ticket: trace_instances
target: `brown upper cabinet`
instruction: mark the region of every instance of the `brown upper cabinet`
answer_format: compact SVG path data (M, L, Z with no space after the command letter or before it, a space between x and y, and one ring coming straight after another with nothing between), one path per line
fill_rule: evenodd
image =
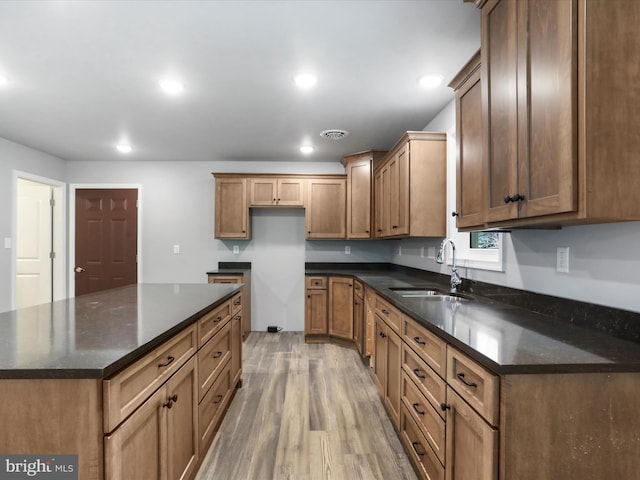
M247 204L247 178L225 178L215 178L215 237L222 239L250 239L250 229L249 214Z
M287 177L272 178L267 177L249 178L250 206L254 207L266 206L271 207L278 206L295 207L304 207L304 190L305 180L301 178Z
M387 152L367 151L344 156L343 161L347 176L347 193L346 234L348 239L367 239L373 237L373 184L372 179L373 163L382 159Z
M483 159L482 113L480 67L480 50L474 56L451 82L449 86L455 90L456 130L457 157L456 162L456 209L452 213L456 218L457 228L482 227L485 221L486 187L486 182L482 181L484 164Z
M446 206L446 137L445 133L423 132L407 132L375 168L374 186L375 206L375 237L413 236L417 237L446 236L445 212Z
M637 70L628 55L640 48L640 38L636 27L640 21L640 2L629 0L606 2L578 0L556 1L478 0L482 18L481 61L482 121L484 148L484 180L487 191L484 205L485 227L550 226L640 220L640 190L636 188L640 173L637 152L640 148L640 137L634 130L640 119L640 95L631 87L637 83ZM473 188L468 192L462 176L464 195L474 195Z
M307 180L307 199L305 216L307 233L306 239L342 239L346 237L346 177L337 175L336 178L315 178Z

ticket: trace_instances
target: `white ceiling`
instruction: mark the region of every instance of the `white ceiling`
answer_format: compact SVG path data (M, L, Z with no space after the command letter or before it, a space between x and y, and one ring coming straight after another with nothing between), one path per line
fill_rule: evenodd
M0 73L11 79L0 91L0 136L69 160L138 160L151 161L258 160L335 161L349 152L390 148L405 130L421 130L454 96L446 85L480 46L480 16L476 7L461 0L373 1L6 1L0 1ZM167 97L158 86L158 79L168 75L181 78L187 87L180 97ZM301 70L317 73L319 81L314 89L302 92L293 83L292 77ZM429 91L418 86L417 77L435 71L445 78L441 86ZM347 129L351 135L339 141L322 139L319 132L331 128ZM125 157L113 148L120 141L129 141L135 150ZM317 147L311 157L303 157L297 148L306 141Z

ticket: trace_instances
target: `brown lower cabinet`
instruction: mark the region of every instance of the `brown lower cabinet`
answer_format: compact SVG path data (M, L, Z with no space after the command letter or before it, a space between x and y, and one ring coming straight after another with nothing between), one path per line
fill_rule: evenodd
M208 273L208 283L218 283L225 284L244 283L245 285L241 293L242 312L242 322L241 329L243 341L246 340L251 331L251 272L247 270L247 271L241 274L228 274Z
M354 340L353 305L354 307L353 280L351 277L332 277L329 277L329 287L328 291L329 297L329 335L347 340Z
M401 387L401 350L402 346L400 336L378 315L376 315L375 324L375 336L376 354L374 358L374 377L383 399L388 412L396 428L398 428L400 419Z

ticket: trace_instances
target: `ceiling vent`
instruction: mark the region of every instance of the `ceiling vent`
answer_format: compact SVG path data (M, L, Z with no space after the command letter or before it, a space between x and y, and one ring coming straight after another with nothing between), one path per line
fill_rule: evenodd
M328 129L330 130L325 130L320 133L321 137L333 140L339 140L349 135L349 132L345 130L337 129Z

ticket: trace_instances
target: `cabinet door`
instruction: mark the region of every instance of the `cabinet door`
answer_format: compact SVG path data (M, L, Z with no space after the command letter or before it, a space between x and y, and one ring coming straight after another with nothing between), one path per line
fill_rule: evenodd
M517 10L518 2L514 0L491 0L482 8L482 44L481 59L483 99L486 107L483 120L483 128L487 139L486 162L487 173L482 177L488 180L488 204L487 221L496 221L517 218L517 202L505 202L505 198L511 198L518 190L517 166L518 144L517 47Z
M189 479L194 475L199 456L197 415L198 401L197 367L196 358L192 357L166 384L166 395L165 399L167 423L166 437L167 447L167 480Z
M166 464L167 460L166 449L166 409L163 405L166 397L166 390L163 386L153 395L121 425L110 435L105 438L105 479L110 480L149 479L166 479Z
M242 345L243 341L242 334L242 314L240 313L234 316L231 321L231 370L232 386L236 386L241 379L242 371Z
M445 452L446 480L497 480L498 468L498 432L492 428L460 397L448 386L447 391L447 398L448 408L446 418L446 447Z
M397 227L393 232L394 235L402 235L409 234L410 230L410 183L409 179L410 155L410 144L408 141L404 146L397 154L397 182L392 184L392 188L395 192L392 190L392 196L397 197L397 218L394 220Z
M333 277L329 277L329 334L335 336L350 340L353 339L353 282L352 278Z
M369 288L365 288L365 310L364 343L364 356L374 356L375 342L375 316L374 312L375 298L375 292Z
M383 176L383 172L379 171L375 176L374 183L374 217L375 237L378 238L383 236L384 220L384 195Z
M482 225L484 221L484 211L486 207L486 184L484 180L482 122L482 108L480 71L478 68L456 93L457 151L456 176L456 225L460 228Z
M360 354L364 354L364 302L363 298L358 296L354 296L353 313L353 339L356 344L357 349Z
M215 238L250 239L249 229L247 199L247 188L246 179L242 178L217 178L215 184Z
M375 346L374 355L374 378L381 394L384 399L386 395L386 389L387 383L386 379L387 357L387 328L385 323L378 315L374 315L375 319L374 326L374 330L375 338L374 342Z
M381 230L382 228L381 236L384 237L392 235L391 222L391 175L390 164L388 164L383 167L381 172L382 192L382 197L381 201L382 207L382 217Z
M307 186L308 194L307 209L306 214L307 238L312 239L335 238L346 238L346 179L340 179L332 180L326 179L310 179Z
M389 221L388 230L388 235L396 235L400 226L400 170L398 153L389 161L388 168L388 183L389 213L388 217Z
M328 333L327 316L327 290L311 289L306 289L305 314L305 334L320 334L325 335Z
M400 336L388 328L387 333L387 354L386 377L386 390L385 403L391 415L391 418L397 429L399 426L401 399L401 350L402 346Z
M274 206L277 202L277 180L274 178L249 178L250 204L252 206Z
M518 27L519 31L518 60L518 98L519 149L518 192L526 198L519 203L519 217L529 217L573 211L577 208L577 53L577 1L537 0L518 2Z
M347 187L347 238L371 238L371 208L372 194L371 171L371 159L364 159L362 160L349 162L347 165L347 174L348 178Z
M284 206L304 206L304 179L286 178L280 178L277 182L277 195L276 199L277 205Z

